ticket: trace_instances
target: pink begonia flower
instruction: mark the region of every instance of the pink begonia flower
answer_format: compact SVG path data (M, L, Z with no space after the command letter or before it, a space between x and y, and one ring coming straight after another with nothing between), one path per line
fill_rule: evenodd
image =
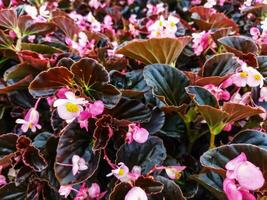
M93 118L94 118L99 115L103 113L104 109L104 103L100 100L96 101L94 103L90 103L88 106L88 110Z
M228 123L224 126L223 131L230 132L232 129L232 127L234 123Z
M111 171L112 172L108 174L105 176L109 177L113 175L122 182L128 182L129 180L129 175L128 177L129 169L124 163L120 162L119 164L118 162L118 167L115 169Z
M133 4L135 0L127 0L127 4L129 5Z
M95 19L95 18L90 11L86 17L86 19L89 23L90 21L90 26L92 30L92 31L99 32L101 31L101 23Z
M1 175L1 173L3 168L4 167L0 166L0 186L6 185L7 184L6 179L7 178L3 175Z
M148 198L145 192L142 188L138 187L134 187L130 189L126 195L124 200L148 200Z
M59 191L58 191L60 195L65 197L66 199L70 193L72 189L72 185L64 185L60 186L60 187Z
M32 132L36 132L37 129L41 129L41 125L37 123L39 123L39 113L35 108L31 108L26 114L24 118L25 119L17 119L16 122L18 124L22 124L21 128L24 133L26 133L28 130L30 128Z
M210 92L215 96L217 100L223 100L228 101L230 98L230 93L226 90L221 89L221 88L216 86L212 84L207 84L209 85L205 85L204 88L208 90Z
M262 87L260 93L259 102L267 102L267 87Z
M13 39L15 39L17 36L17 34L12 30L11 29L8 33L9 36Z
M107 192L102 192L101 194L100 187L97 183L92 183L92 184L88 190L89 197L93 198L94 199L100 199L104 197L106 193Z
M175 35L177 31L177 23L179 23L180 19L174 16L170 15L169 15L167 20L166 21L162 15L161 15L159 19L154 22L153 23L149 21L146 25L147 28L150 33L148 36L149 38L160 37L175 37Z
M253 39L256 41L259 39L260 35L260 30L256 27L252 27L250 30L250 34L251 34Z
M204 7L209 8L214 8L212 7L216 5L216 0L207 0L207 1L204 5Z
M90 0L89 5L89 6L95 8L93 9L97 9L102 6L101 5L101 4L99 0Z
M85 182L83 182L83 183L79 189L79 190L74 199L75 200L83 200L87 199L88 195L89 197L88 193L88 189Z
M244 87L247 85L251 87L255 87L259 86L262 87L264 83L264 79L263 77L255 68L249 67L245 64L242 64L241 67L241 71L236 73L231 76L233 83L238 87Z
M69 91L68 91L66 92L65 93L66 99L58 99L54 102L53 106L57 108L57 110L59 117L65 120L66 120L67 123L69 123L76 119L80 114L83 110L83 107L80 105L84 105L88 103L84 98L80 98L76 97L74 93Z
M160 13L165 11L164 4L165 3L159 3L155 5L149 4L147 4L147 8L148 8L147 12L147 16L152 15L156 15Z
M225 167L227 171L226 174L226 178L224 181L223 186L224 192L225 192L228 199L229 200L256 199L250 192L250 190L254 191L259 189L263 186L265 181L262 173L260 169L252 163L248 161L246 156L243 152L235 158L231 160L227 163Z
M215 47L215 43L213 42L211 37L210 36L209 32L203 31L199 33L193 33L192 35L193 39L193 43L192 47L194 51L194 52L198 57L203 52L210 47L212 48Z
M113 30L112 24L113 26L112 17L110 15L106 15L104 18L104 22L103 20L104 24L104 27L110 30Z
M77 171L81 171L89 169L88 168L88 167L84 159L77 155L73 155L72 158L72 172L74 176L79 172Z
M237 92L233 94L230 100L231 103L236 103L245 105L249 104L251 97L251 92L247 92L241 96L239 93L240 92Z
M230 179L226 178L223 183L223 189L226 195L228 200L256 200L256 199L249 191L244 189L240 187L238 187L233 179Z
M85 128L88 132L88 119L92 118L96 118L99 115L103 113L104 109L104 104L103 102L99 100L100 101L94 101L96 102L87 104L87 106L85 110L81 111L79 116L78 119L78 123L79 123L81 128Z
M191 4L193 5L197 5L201 4L201 0L191 0Z
M129 179L133 181L137 180L139 177L140 175L141 177L141 167L139 166L134 166L131 171L132 172L128 173Z
M167 166L169 167L165 167L166 174L167 174L170 179L176 180L180 178L181 176L181 172L187 167L185 166Z
M136 124L134 123L132 123L128 125L128 131L126 135L126 140L128 144L130 144L134 141L133 140L137 142L138 143L145 143L147 141L149 134L149 132L144 128L140 127Z

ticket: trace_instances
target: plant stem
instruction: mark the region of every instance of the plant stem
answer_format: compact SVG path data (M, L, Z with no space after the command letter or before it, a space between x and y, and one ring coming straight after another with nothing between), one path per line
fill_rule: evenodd
M215 133L214 135L211 131L210 138L210 145L209 149L212 149L216 147L215 144Z

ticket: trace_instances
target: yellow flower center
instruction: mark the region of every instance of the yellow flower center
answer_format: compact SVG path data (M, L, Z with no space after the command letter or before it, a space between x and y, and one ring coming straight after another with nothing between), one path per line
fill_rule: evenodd
M181 173L180 172L176 172L175 174L175 178L178 179L180 179L181 175Z
M240 77L245 78L249 75L248 74L247 72L241 72L240 75Z
M260 80L261 78L262 77L258 74L254 75L254 77L255 80Z
M177 25L173 22L171 22L170 25L171 27L175 27Z
M68 112L72 112L72 113L80 111L79 110L79 109L78 105L71 103L67 103L66 105L66 109Z
M163 22L161 20L159 23L159 26L163 26Z
M32 129L33 125L32 123L29 123L29 128Z
M124 175L124 169L120 168L118 174L120 176Z

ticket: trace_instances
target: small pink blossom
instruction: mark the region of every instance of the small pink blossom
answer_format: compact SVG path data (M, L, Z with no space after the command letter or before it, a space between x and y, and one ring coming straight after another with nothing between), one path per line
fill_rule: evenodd
M134 141L133 140L137 142L138 143L145 143L147 141L149 134L149 133L145 128L141 128L141 127L134 123L132 123L128 125L128 131L126 135L126 140L128 144L130 144Z
M60 187L59 191L58 191L60 195L65 197L66 199L72 190L72 185L63 185L61 186Z
M164 9L164 5L163 3L159 3L155 5L149 4L147 4L147 9L148 7L147 14L148 15L156 15L162 12L164 12L165 8Z
M97 183L92 183L92 184L88 190L89 197L93 198L94 199L100 199L104 197L106 193L107 192L102 192L101 194L100 187Z
M262 87L260 93L259 101L262 102L267 102L267 87Z
M250 30L250 34L251 34L253 39L256 41L257 41L260 36L260 30L258 28L254 27L253 26Z
M233 159L228 162L225 167L227 171L226 174L226 179L224 180L223 187L224 191L226 195L229 200L256 199L250 192L250 190L253 191L260 189L263 186L265 181L262 173L260 169L252 163L248 161L246 155L242 152L240 155Z
M197 5L201 4L201 0L191 0L191 4L193 5Z
M262 87L264 83L264 79L263 77L255 68L249 67L245 64L242 64L241 67L241 71L236 73L231 76L233 83L238 87L244 87L247 85L251 87L255 87L259 86Z
M169 178L175 180L179 179L181 176L181 172L187 167L185 166L167 166L169 167L165 167L165 170Z
M226 90L221 89L221 88L216 86L212 84L207 84L209 85L205 85L204 88L211 92L216 98L217 100L221 100L228 101L230 98L230 93Z
M81 128L85 128L88 132L88 120L91 118L96 118L96 117L104 112L104 106L103 102L99 100L100 101L95 101L94 103L90 103L86 105L86 109L80 112L80 114L78 118L78 123L79 123Z
M79 172L77 171L81 171L89 169L88 168L88 167L84 159L77 155L73 155L72 160L72 172L74 176Z
M39 123L39 113L35 108L31 108L26 114L24 119L17 119L16 122L18 124L22 124L21 128L24 133L28 131L28 129L31 129L32 132L36 132L37 129L41 129L41 125Z
M115 169L110 172L112 173L107 174L107 177L109 177L113 175L122 182L128 182L129 180L129 175L128 177L129 169L124 163L120 162L119 164L118 162L118 167Z
M95 8L93 9L97 9L102 6L101 5L101 4L99 0L90 0L89 5L89 6Z
M4 167L0 166L0 187L7 184L6 177L3 175L1 175L2 169Z
M131 190L130 189L126 195L124 200L148 200L148 198L145 192L142 188L138 187L133 187Z
M128 173L128 175L130 179L130 180L134 181L138 179L139 177L140 175L141 177L141 167L139 166L134 166L131 171L131 172Z
M216 0L207 0L207 1L204 5L204 7L209 8L211 8L216 5Z

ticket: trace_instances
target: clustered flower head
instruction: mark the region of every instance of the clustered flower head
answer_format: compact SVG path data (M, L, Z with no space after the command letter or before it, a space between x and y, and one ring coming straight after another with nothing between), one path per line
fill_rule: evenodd
M240 60L241 65L241 69L238 72L231 76L231 78L234 84L239 87L244 87L247 85L250 87L258 87L256 86L262 87L264 84L264 79L262 75L254 68L247 65L245 62L241 61Z
M96 118L99 115L103 113L104 109L104 105L102 101L96 101L92 103L90 103L84 98L77 97L74 93L70 91L65 89L61 89L58 93L59 98L53 102L53 106L57 108L57 110L59 117L66 121L68 123L70 123L76 119L77 119L79 123L81 128L85 128L88 132L88 119L92 118Z
M177 23L180 22L179 18L175 17L176 16L169 15L168 19L167 20L161 15L158 20L157 20L154 22L148 22L147 27L147 28L150 33L148 37L150 38L167 37L172 37L170 38L176 37L177 27Z
M209 48L214 48L216 45L213 41L211 37L209 32L203 31L198 33L193 33L192 35L193 39L193 43L192 47L194 51L194 53L198 56Z
M256 200L256 198L251 192L255 191L259 189L263 186L265 181L262 173L260 169L252 163L251 162L247 160L246 154L242 153L235 158L231 160L227 163L225 167L227 171L226 173L226 177L224 180L223 185L223 189L228 199L229 200L244 200L242 199Z

